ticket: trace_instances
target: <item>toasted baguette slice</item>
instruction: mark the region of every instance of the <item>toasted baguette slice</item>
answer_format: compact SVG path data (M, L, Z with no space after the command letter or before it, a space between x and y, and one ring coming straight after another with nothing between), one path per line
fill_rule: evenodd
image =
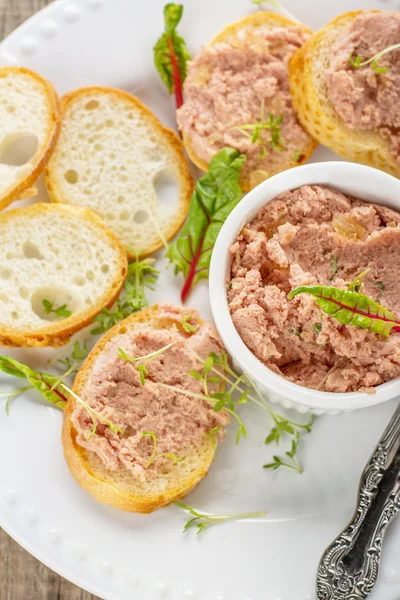
M75 207L39 203L26 207L0 213L0 345L31 346L58 346L66 343L72 334L89 323L103 306L110 307L118 295L127 272L127 259L125 251L114 235L106 229L99 218L93 212ZM53 311L66 304L66 310L73 312L70 316L57 315L53 312L47 313L42 300L53 302Z
M65 456L71 472L79 484L99 501L130 512L149 513L183 497L191 491L207 473L214 458L217 444L207 436L200 446L184 450L182 463L176 464L172 462L168 472L163 467L163 472L155 471L150 479L142 481L132 476L126 467L121 466L117 472L108 470L96 454L79 446L76 441L77 433L71 421L71 417L77 402L72 396L64 410L64 423L62 437ZM90 377L97 360L104 352L108 342L117 336L145 328L169 329L182 327L177 321L159 313L157 305L129 317L108 331L95 346L78 373L72 390L80 397Z
M36 193L32 185L43 171L50 157L58 136L60 128L60 103L57 95L52 85L46 80L30 70L19 67L5 67L0 69L0 209L3 209L15 201ZM25 164L19 164L21 156L15 146L20 141L21 145L25 145L29 142L33 142L36 137L34 153ZM16 154L10 162L7 154L13 147Z
M97 212L128 250L130 258L135 257L130 248L145 255L154 252L175 235L186 217L193 185L181 142L176 134L162 125L150 111L138 99L124 91L106 88L92 87L72 92L63 98L63 122L61 134L53 156L47 168L46 184L51 200L89 208ZM164 185L169 188L169 193L160 201L157 190Z
M332 57L332 46L336 39L346 33L357 16L363 12L359 10L345 13L336 18L325 26L311 38L293 55L290 65L290 84L293 103L302 124L314 138L344 158L378 168L400 178L400 165L390 151L389 142L382 137L377 130L356 130L348 128L337 113L327 97L324 74Z
M245 36L257 34L260 31L270 30L278 27L285 28L293 26L298 26L303 28L306 33L313 33L306 26L292 21L281 15L272 12L264 11L252 14L227 26L210 42L209 47L216 44L225 43L234 46L240 46ZM311 139L304 147L298 149L299 153L299 160L295 163L292 156L288 159L283 157L280 163L276 168L270 169L266 172L263 165L264 161L260 160L256 170L246 175L241 177L240 183L243 191L246 192L253 188L268 177L287 169L305 163L318 145L315 140ZM193 147L191 139L183 130L182 135L185 148L192 162L203 171L207 171L208 165L203 159L199 157Z

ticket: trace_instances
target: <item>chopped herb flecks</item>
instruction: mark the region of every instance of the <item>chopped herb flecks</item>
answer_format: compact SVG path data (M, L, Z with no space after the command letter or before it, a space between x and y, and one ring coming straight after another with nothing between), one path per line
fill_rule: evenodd
M320 323L314 323L312 326L313 329L317 336L322 329L322 324Z

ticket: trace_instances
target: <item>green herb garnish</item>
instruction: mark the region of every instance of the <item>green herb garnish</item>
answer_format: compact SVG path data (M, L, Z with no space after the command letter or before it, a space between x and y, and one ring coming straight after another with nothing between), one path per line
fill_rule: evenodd
M197 325L194 325L190 322L192 318L192 314L185 314L182 310L182 326L184 330L188 333L194 333L197 331L198 327Z
M32 369L28 366L8 356L0 356L0 370L10 375L25 379L29 382L30 386L22 388L7 401L6 409L9 411L10 402L21 393L30 389L37 389L47 401L58 408L63 409L67 401L67 397L61 391L57 376L52 374L40 372Z
M103 333L122 320L148 306L146 295L146 288L152 290L154 283L156 283L159 273L154 267L155 260L150 258L140 260L137 254L136 259L129 264L127 277L121 294L115 306L112 310L103 307L101 312L92 320L99 325L90 332L94 335L98 335Z
M84 401L71 389L67 386L61 382L61 387L79 403L83 406L89 415L91 419L93 424L86 442L89 442L96 433L98 424L99 423L105 424L109 428L111 432L115 434L120 433L121 435L125 435L124 431L116 425L111 422L102 415L97 411L91 407L88 403Z
M126 353L122 348L118 348L118 356L125 361L129 362L132 364L138 363L136 366L140 376L141 385L145 385L145 379L148 375L147 364L153 360L156 357L163 353L174 345L175 345L176 341L174 341L161 348L149 354L138 357L129 357Z
M380 289L382 291L386 290L385 289L385 285L381 281L377 281L373 283L375 284L374 285Z
M0 396L5 395L6 397L6 401L5 410L7 414L8 417L10 413L10 405L12 401L26 391L33 389L32 386L25 386L27 387L22 387L15 390L11 392L10 391L4 392L0 392Z
M87 339L83 339L81 347L81 342L77 341L74 342L73 349L71 355L61 359L58 359L56 362L63 366L65 370L60 376L57 382L57 386L64 379L70 375L75 374L79 369L83 361L87 356L89 354L89 350L87 346Z
M221 429L221 425L217 425L219 426L216 426L211 429L207 433L203 434L203 437L208 437L210 440L214 449L215 450L217 446L217 440L219 432Z
M262 137L262 132L266 130L270 130L271 138L268 145L274 150L282 151L284 148L284 143L280 136L281 136L281 126L283 119L283 115L279 115L276 119L271 111L266 120L265 115L264 100L261 101L260 116L256 123L249 123L231 127L231 129L240 131L245 136L251 139L251 143L253 144L257 143L260 147L260 153L259 158L264 158L267 154L267 147Z
M302 431L310 433L315 418L313 414L307 423L303 424L291 421L271 409L251 377L247 374L237 375L230 366L226 353L222 352L220 357L214 352L204 361L203 372L189 372L203 383L203 388L208 391L210 383L218 383L222 380L229 386L224 394L220 393L203 396L199 396L209 401L216 398L217 402L214 406L214 410L226 409L231 415L236 416L236 406L247 403L251 401L267 411L275 424L266 440L267 446L273 442L279 445L281 437L285 434L290 436L296 443L293 456L286 454L293 459L296 452ZM239 443L241 437L247 438L247 434L242 420L240 419L236 442ZM302 469L294 459L290 467L301 473ZM232 398L233 391L241 394L239 398L235 403ZM198 361L203 362L196 352L191 351ZM214 373L218 376L211 381L210 374ZM289 466L284 460L280 466ZM210 358L214 359L211 364Z
M333 280L338 271L338 265L337 256L333 254L331 257L331 265L332 273L330 279L331 280Z
M156 435L152 432L146 432L148 431L142 433L142 438L147 437L151 437L153 441L153 450L149 460L148 461L145 466L145 470L154 462L158 459L162 457L166 457L171 459L175 464L181 463L184 459L178 459L174 454L170 453L165 453L157 454L157 440Z
M66 318L72 315L72 311L68 310L67 304L65 304L57 308L54 308L54 302L52 302L47 299L43 299L42 304L44 308L46 314L53 314L58 318Z
M400 49L400 43L398 43L387 47L367 60L363 61L360 55L358 55L355 57L351 54L349 58L349 61L352 67L356 69L371 64L371 68L378 73L386 73L389 69L386 67L378 67L377 63L382 57L393 50Z
M192 197L188 216L179 236L170 246L165 256L175 267L175 275L182 271L185 281L181 294L182 303L185 301L191 289L199 280L208 278L210 261L213 248L219 232L224 222L230 213L242 198L242 193L239 183L240 171L246 157L233 148L223 148L213 156L208 166L208 172L197 181Z
M292 290L288 296L290 300L297 295L303 293L309 294L315 297L317 305L327 314L335 319L344 325L357 326L388 337L392 331L400 331L400 320L396 315L366 295L347 289L343 289L327 286L316 285L314 286L301 286Z
M202 513L190 506L179 502L174 502L175 505L191 514L194 518L190 519L186 524L184 528L183 533L187 532L190 528L195 527L197 528L197 534L199 534L208 527L216 525L225 522L254 518L259 518L265 516L266 512L252 512L239 514L223 515L217 515Z
M355 277L355 279L347 285L348 290L356 292L360 292L359 291L363 282L363 278L371 271L371 268L367 268Z
M164 6L164 13L165 31L159 39L153 49L155 65L160 75L162 80L170 93L175 92L176 106L178 109L183 103L182 86L187 74L187 61L191 58L186 46L184 39L177 33L176 29L181 19L183 11L183 5L170 3Z
M312 326L313 330L317 335L321 332L322 328L322 324L320 323L314 323Z
M294 153L293 158L293 162L297 163L299 161L301 154L302 153L298 150L297 149Z

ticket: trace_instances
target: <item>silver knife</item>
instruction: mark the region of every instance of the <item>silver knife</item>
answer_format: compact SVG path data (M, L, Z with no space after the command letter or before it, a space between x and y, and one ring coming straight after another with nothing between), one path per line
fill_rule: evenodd
M400 404L379 442L362 475L359 488L357 507L353 518L346 528L325 551L319 564L317 576L317 600L359 600L367 598L375 584L378 576L381 554L382 543L385 532L400 508Z

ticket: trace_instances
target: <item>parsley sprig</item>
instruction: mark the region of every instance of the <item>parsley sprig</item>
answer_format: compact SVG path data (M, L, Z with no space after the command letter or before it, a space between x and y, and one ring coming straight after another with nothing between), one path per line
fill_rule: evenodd
M269 129L271 138L268 144L272 150L282 151L284 148L284 142L281 138L281 126L283 119L283 114L275 117L271 111L268 115L268 118L265 118L265 111L264 100L261 101L260 116L255 123L247 123L231 127L231 129L238 131L250 139L252 144L258 144L260 148L259 158L261 159L266 157L268 153L267 145L262 136L262 132Z
M66 318L72 315L72 311L69 310L67 304L62 304L64 305L57 307L59 308L54 308L54 302L47 299L42 299L42 303L44 310L46 314L54 314L58 318Z
M203 513L188 505L178 502L174 502L174 504L183 510L189 513L193 516L186 524L184 528L183 533L187 532L190 528L195 527L197 528L197 535L198 535L207 528L225 522L248 519L255 519L263 517L266 513L264 511L256 512L252 512L237 514L218 515L207 513Z
M398 43L387 47L369 59L362 61L362 57L358 54L355 58L351 52L349 57L349 61L352 67L356 69L371 64L371 68L378 73L386 73L389 69L386 67L379 67L377 63L383 56L397 49L400 49L400 43Z
M154 267L155 259L149 258L140 260L139 255L136 255L136 259L129 264L127 277L121 294L114 308L110 310L103 307L101 313L92 320L99 325L90 332L94 335L98 335L103 333L122 320L132 314L148 306L146 295L146 289L153 290L159 274L159 271Z

